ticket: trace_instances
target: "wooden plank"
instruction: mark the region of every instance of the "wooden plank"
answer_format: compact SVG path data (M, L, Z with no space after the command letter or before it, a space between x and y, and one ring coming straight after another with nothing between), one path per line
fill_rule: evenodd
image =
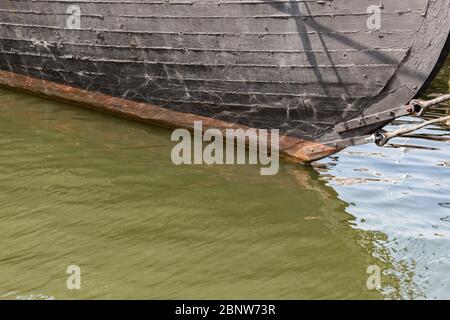
M210 128L225 130L230 128L235 129L248 129L248 127L242 125L187 113L177 112L149 104L141 103L88 91L39 79L12 73L4 71L0 71L0 85L11 87L39 95L44 95L53 99L73 104L95 110L108 113L142 122L170 128L185 128L193 131L194 121L202 121L204 131ZM308 162L325 157L340 150L320 143L305 140L286 135L281 135L279 147L280 155L284 159L296 162Z

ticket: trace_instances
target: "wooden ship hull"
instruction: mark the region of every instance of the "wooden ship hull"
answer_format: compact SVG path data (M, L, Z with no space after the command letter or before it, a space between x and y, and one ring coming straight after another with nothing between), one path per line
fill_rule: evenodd
M362 0L320 1L276 0L47 0L1 0L0 5L0 84L55 99L145 122L175 128L192 128L194 120L203 120L204 128L252 128L279 129L281 136L280 147L281 155L295 161L307 162L322 158L361 141L361 137L377 131L395 118L413 112L404 106L426 86L449 52L450 0L389 0L382 3ZM373 29L373 12L367 9L375 4L381 12L378 28Z

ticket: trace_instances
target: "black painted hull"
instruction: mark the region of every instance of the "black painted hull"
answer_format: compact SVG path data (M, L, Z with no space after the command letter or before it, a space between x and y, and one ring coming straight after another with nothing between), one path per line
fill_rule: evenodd
M383 126L397 115L370 119L366 117L404 105L416 95L429 78L443 53L450 29L449 0L428 0L386 1L381 11L380 30L369 30L367 9L372 1L350 0L323 2L283 1L147 1L79 1L41 0L35 1L3 0L0 4L0 69L10 72L124 99L158 105L168 109L258 128L276 128L288 136L326 144L339 142L341 147L352 144L353 138L370 133ZM80 28L70 29L68 7L74 4L80 8ZM355 119L363 119L362 123L345 128L346 123Z

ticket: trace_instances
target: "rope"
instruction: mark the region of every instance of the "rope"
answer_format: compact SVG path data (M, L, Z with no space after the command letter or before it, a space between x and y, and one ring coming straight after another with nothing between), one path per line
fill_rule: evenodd
M449 100L450 100L450 94L446 94L434 99L426 101L427 100L412 100L410 104L411 105L415 107L417 106L422 109L419 111L419 115L423 115L424 112L431 107L440 104Z
M450 122L450 115L431 120L415 125L411 125L402 127L396 130L388 132L383 130L376 133L374 139L375 143L379 146L383 146L392 139L399 136L413 132L430 125L438 123L443 123ZM444 102L450 100L450 93L439 97L435 99L427 101L419 100L414 100L409 103L415 107L418 106L421 110L415 110L418 114L422 115L425 111L431 107Z

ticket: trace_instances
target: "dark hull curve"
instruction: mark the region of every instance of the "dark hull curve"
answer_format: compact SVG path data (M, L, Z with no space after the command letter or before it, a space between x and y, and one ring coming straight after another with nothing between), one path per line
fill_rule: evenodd
M261 128L278 128L287 139L297 140L298 148L291 155L304 161L314 160L352 144L356 138L373 132L404 112L398 109L410 101L426 83L444 51L450 28L449 10L450 0L423 0L389 1L383 4L380 30L367 29L367 7L375 3L359 0L323 1L280 1L262 0L186 1L82 0L78 1L56 0L3 0L0 4L0 70L0 83L84 105L91 105L108 112L115 112L107 108L99 108L94 96L89 100L78 95L64 96L64 92L72 88L134 102L120 114L139 119L133 105L144 113L142 103L172 111L177 120L164 119L165 125L189 127L194 115L234 125ZM80 29L67 28L67 9L71 4L80 7ZM35 79L45 79L46 83L39 91L28 84ZM304 151L314 141L319 147ZM141 119L152 120L142 114ZM55 88L52 93L44 88Z

